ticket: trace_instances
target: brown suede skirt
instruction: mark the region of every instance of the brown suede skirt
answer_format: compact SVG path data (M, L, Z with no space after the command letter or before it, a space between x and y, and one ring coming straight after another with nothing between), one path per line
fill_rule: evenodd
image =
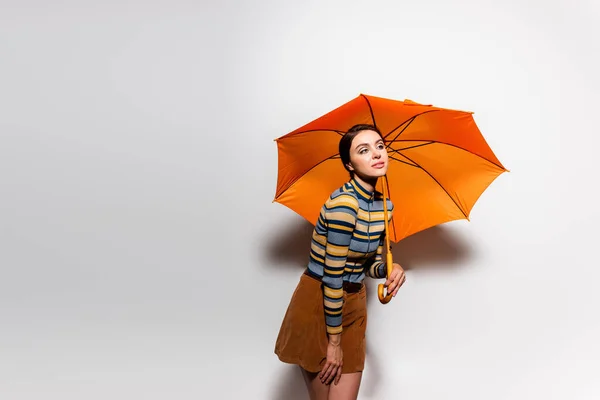
M319 279L309 275L305 272L302 276L293 294L282 323L275 345L275 353L282 362L296 364L310 372L318 372L322 369L326 362L328 339L326 328L323 300L323 290ZM349 373L363 371L364 367L366 343L365 335L367 322L366 301L366 289L364 284L345 285L344 292L344 304L342 310L342 325L341 344L343 355L342 373Z

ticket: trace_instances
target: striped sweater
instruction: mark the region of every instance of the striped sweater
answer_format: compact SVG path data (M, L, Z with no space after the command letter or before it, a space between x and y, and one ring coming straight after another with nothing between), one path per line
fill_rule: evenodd
M382 255L385 230L382 195L378 192L369 192L354 179L351 180L332 193L323 206L312 235L308 272L321 279L323 286L325 317L328 334L340 334L342 330L343 282L361 283L365 277L386 278L386 265ZM387 198L388 220L392 219L393 203Z

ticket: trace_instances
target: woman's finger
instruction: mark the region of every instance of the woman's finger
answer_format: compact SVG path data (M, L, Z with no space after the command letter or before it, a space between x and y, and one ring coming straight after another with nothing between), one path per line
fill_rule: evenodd
M338 368L338 369L337 373L335 377L335 381L334 384L336 385L338 384L342 374L342 366L341 364Z
M393 283L396 275L396 271L393 271L387 279L384 285L388 290Z
M396 287L395 281L390 284L390 285L387 289L387 293L390 294L388 293L393 293L395 291Z
M338 366L334 366L331 371L331 373L329 377L328 378L325 383L328 384L329 384L333 381L337 374L340 367Z
M320 378L321 382L325 382L327 375L328 377L330 366L328 365L326 365L322 371Z
M385 286L389 288L394 282L396 279L398 275L398 270L394 269L391 273L390 275L387 279L385 283Z
M323 383L326 383L329 379L333 371L334 367L332 364L333 363L328 362L325 367L322 379L321 379Z
M388 288L388 293L392 293L393 292L397 289L400 279L400 274L395 271L394 270L394 274L389 278L392 278L392 281L389 287Z
M407 276L403 275L398 285L394 291L393 296L395 296L399 290L400 288L403 284Z
M320 380L324 380L323 379L329 367L329 362L327 362L321 370L318 377L319 377Z
M321 370L318 375L318 378L321 379L323 378L325 372L327 367L328 367L328 363L326 363Z
M402 286L406 279L406 276L403 272L400 276L400 278L397 286L395 290L394 291L394 296L396 295L400 288Z

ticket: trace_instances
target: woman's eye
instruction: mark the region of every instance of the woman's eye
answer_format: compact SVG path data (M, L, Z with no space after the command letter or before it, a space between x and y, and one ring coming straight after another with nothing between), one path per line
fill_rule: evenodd
M378 147L379 149L383 149L384 147L384 145L383 144L379 144Z
M364 154L367 150L368 149L364 148L360 150L359 153L360 154Z

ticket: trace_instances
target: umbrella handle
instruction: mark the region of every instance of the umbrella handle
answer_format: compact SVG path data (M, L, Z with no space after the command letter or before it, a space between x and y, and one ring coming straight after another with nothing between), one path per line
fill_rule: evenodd
M384 181L382 185L383 189L383 207L384 215L385 237L386 259L386 276L389 280L389 278L393 269L393 259L392 254L390 248L390 238L388 221L387 202L388 193L387 186L387 176L385 176ZM378 284L378 298L382 304L386 304L390 302L392 298L392 296L389 292L386 296L384 293L386 287L382 284Z
M385 288L384 284L379 284L378 287L378 297L380 301L382 304L386 304L390 302L393 296L390 292L386 295L384 294ZM386 275L388 279L390 275L392 271L392 269L393 261L391 252L388 251L387 256L386 265L387 273Z

